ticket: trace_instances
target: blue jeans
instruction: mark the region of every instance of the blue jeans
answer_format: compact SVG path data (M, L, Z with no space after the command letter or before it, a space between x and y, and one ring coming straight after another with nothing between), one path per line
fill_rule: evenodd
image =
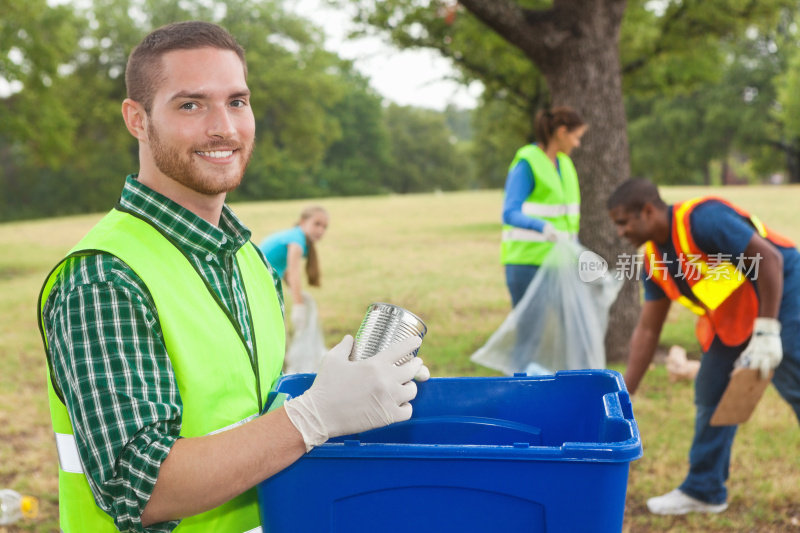
M695 403L696 407L695 432L689 455L689 473L679 489L688 495L711 504L727 502L727 490L725 484L727 480L732 446L737 426L710 426L709 422L729 381L734 362L746 346L726 347L717 338L703 356L695 383ZM781 335L784 354L781 363L777 368L772 382L782 397L791 405L800 423L800 274L784 280L784 290L779 317L782 326Z
M524 295L531 281L540 267L537 265L525 265L507 264L505 266L506 282L511 298L512 307L515 307Z

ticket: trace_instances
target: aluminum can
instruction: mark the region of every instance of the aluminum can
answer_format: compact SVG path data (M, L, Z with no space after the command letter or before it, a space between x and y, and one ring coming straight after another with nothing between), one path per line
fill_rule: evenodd
M391 345L409 337L416 336L423 338L427 331L427 327L417 315L401 307L387 303L378 302L369 305L361 324L355 336L353 348L350 355L350 360L362 360L373 356ZM418 348L394 364L401 365L417 355Z

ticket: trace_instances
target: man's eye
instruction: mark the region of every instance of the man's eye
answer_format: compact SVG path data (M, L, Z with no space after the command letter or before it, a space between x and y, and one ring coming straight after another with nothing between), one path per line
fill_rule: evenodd
M197 108L197 105L193 102L186 102L180 106L181 109L192 110Z
M243 100L239 99L235 100L234 99L231 103L231 106L236 107L246 107L247 104L248 103Z

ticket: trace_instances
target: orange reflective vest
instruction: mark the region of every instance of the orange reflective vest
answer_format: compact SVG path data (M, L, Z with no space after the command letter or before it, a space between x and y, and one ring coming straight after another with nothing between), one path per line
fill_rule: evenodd
M677 301L698 315L696 334L704 352L708 350L715 336L726 346L737 346L743 343L751 336L754 322L758 315L759 302L753 284L733 262L740 263L742 258L719 256L709 257L694 241L691 230L690 215L697 206L711 200L716 200L733 209L753 226L760 236L779 246L794 247L793 242L768 228L756 217L720 198L712 197L702 197L674 204L671 237L680 264L679 272L691 290L691 296L682 295L674 279L665 266L660 266L663 260L654 241L648 241L645 245L645 269L648 275L672 301Z

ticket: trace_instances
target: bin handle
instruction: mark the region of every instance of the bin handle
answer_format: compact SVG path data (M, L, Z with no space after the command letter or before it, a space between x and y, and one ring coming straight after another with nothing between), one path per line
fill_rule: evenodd
M622 390L620 391L604 394L603 399L607 418L620 418L628 420L634 419L632 405L629 394L627 391Z

